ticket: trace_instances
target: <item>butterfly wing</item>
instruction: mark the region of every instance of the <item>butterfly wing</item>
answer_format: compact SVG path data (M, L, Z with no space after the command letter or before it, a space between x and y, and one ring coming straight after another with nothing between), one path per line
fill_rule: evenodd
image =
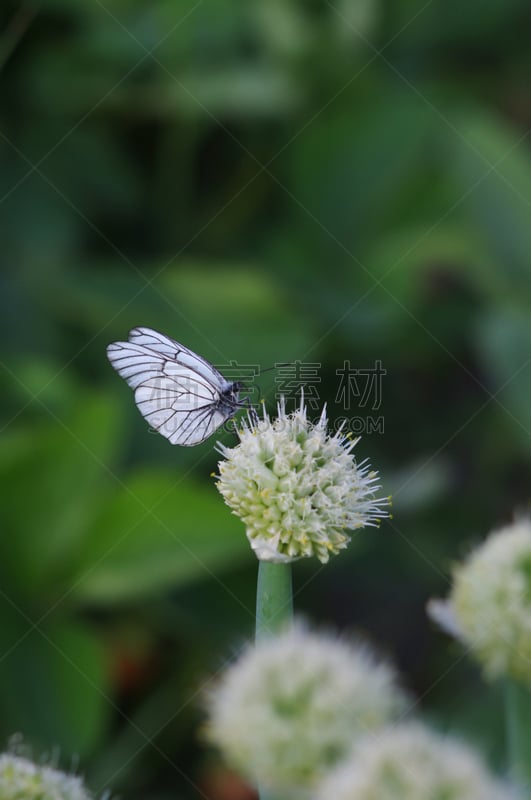
M207 361L186 347L167 336L149 328L143 327L138 327L130 330L129 339L130 343L146 347L162 355L166 355L170 359L189 366L211 383L219 384L220 391L229 385L225 378Z
M128 342L117 342L108 346L107 355L112 365L127 382L135 392L135 401L141 413L151 426L174 444L189 446L198 444L207 438L235 412L229 405L220 404L221 394L231 386L216 369L206 361L172 339L148 328L136 328L131 331Z

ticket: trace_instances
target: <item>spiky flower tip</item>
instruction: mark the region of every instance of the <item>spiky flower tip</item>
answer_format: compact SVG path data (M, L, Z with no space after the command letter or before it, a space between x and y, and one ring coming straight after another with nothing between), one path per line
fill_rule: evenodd
M8 753L0 754L0 800L92 800L92 795L85 789L81 779L76 776L67 774L46 765L39 765L26 758Z
M353 741L368 731L380 729L404 710L407 696L397 686L394 672L390 666L377 660L365 645L347 642L329 634L314 634L297 623L293 628L278 636L264 639L255 647L249 647L232 666L227 669L208 697L209 720L206 731L208 738L219 747L229 763L249 779L275 791L286 792L309 789L350 752Z
M531 519L522 519L491 534L482 545L472 552L466 560L453 570L453 583L449 599L445 601L435 600L428 605L428 612L436 622L466 645L483 667L488 678L508 676L531 687Z
M316 795L316 800L423 800L517 800L517 796L510 787L493 777L483 765L476 753L463 743L438 734L417 723L400 725L373 736L367 736L355 749L352 756L325 779Z
M332 435L327 432L327 421L325 408L316 424L309 422L303 400L296 411L287 415L283 399L278 405L278 417L271 421L264 408L262 420L251 414L239 432L240 444L230 449L218 443L218 449L225 459L219 463L218 488L228 506L244 522L252 549L260 560L279 562L291 561L304 557L315 556L323 563L346 547L350 539L348 532L365 526L376 525L388 514L385 508L390 502L389 498L376 498L378 473L372 470L366 460L357 464L352 452L360 437L352 439L339 431Z

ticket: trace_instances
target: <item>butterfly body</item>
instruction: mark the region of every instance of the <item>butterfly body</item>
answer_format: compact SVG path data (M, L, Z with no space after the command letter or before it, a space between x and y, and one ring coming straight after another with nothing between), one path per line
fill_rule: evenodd
M142 327L131 330L128 342L116 342L108 346L107 355L111 364L134 391L136 403L141 413L150 425L173 444L191 446L199 444L212 434L244 405L238 397L243 385L238 381L230 382L214 367L198 355L174 340L149 328Z

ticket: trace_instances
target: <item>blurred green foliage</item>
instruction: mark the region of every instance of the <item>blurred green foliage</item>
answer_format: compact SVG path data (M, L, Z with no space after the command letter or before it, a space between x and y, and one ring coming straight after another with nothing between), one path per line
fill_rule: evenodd
M0 199L3 446L0 453L3 493L0 556L0 735L5 740L17 730L39 749L58 746L65 759L77 754L95 791L107 786L129 798L227 797L211 785L211 759L197 739L201 686L252 630L255 565L241 526L226 510L209 477L217 458L211 441L188 451L149 434L128 390L106 363L104 346L140 323L161 329L216 363L262 364L296 359L322 363L320 393L338 417L336 372L347 359L360 368L382 361L384 434L366 435L357 450L380 468L385 491L395 495L395 520L356 536L351 548L325 568L302 562L295 567L298 609L343 627L360 627L396 660L428 716L475 739L499 762L499 699L479 685L477 675L424 619L426 598L447 592L448 565L491 528L528 507L531 440L531 225L529 4L522 0L395 2L372 0L182 0L6 0L0 11ZM276 391L272 372L260 387L270 405Z

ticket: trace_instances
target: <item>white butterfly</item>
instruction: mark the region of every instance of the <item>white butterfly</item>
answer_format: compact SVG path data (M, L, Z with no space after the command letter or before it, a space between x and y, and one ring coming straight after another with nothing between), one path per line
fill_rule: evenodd
M131 330L128 342L114 342L107 347L107 355L111 364L135 392L135 401L141 413L151 426L174 444L193 446L202 442L246 404L238 400L242 383L228 381L208 362L182 345L168 337L149 328L140 327Z

